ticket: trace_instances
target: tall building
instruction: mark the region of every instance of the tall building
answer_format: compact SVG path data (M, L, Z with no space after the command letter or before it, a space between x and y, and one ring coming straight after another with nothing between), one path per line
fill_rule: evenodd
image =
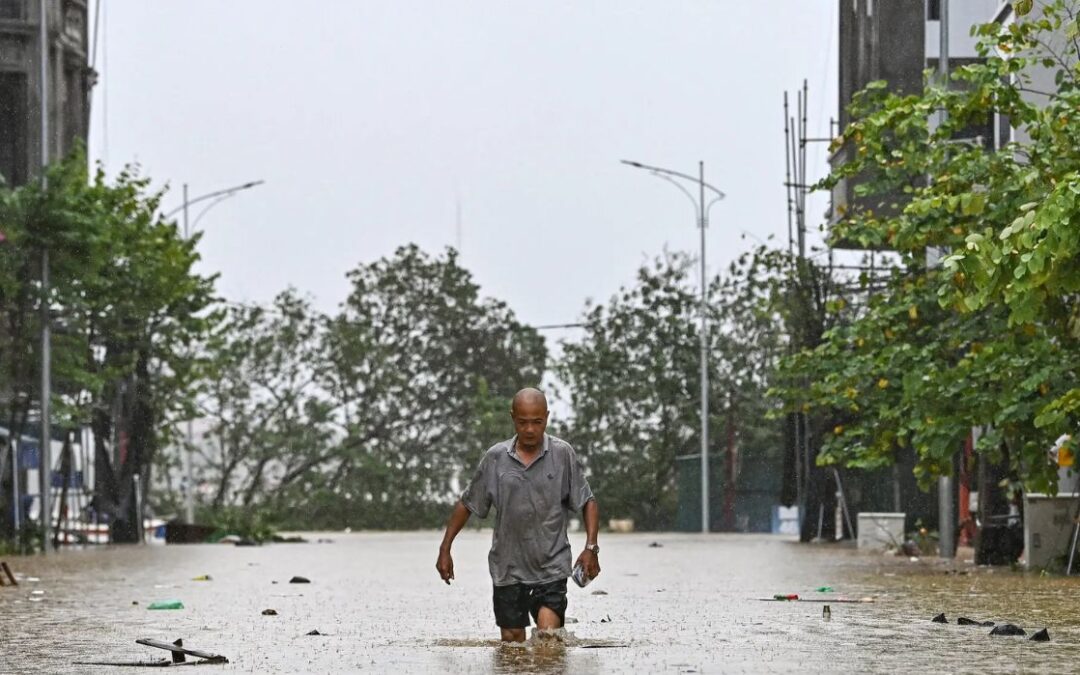
M94 76L88 65L88 0L0 0L0 176L8 185L19 185L38 175L41 167L66 155L88 137L90 90ZM48 63L46 81L48 135L47 148L43 148L41 107L42 75L41 21L43 7L46 19Z
M855 94L872 81L884 80L889 90L901 94L909 94L921 91L925 71L938 69L940 52L942 0L839 0L839 121L842 129L850 122L848 109ZM976 38L971 35L971 26L992 20L1002 0L948 0L948 56L950 72L977 60ZM837 223L855 202L853 181L843 180L835 187L832 194L831 223ZM996 135L992 126L966 130L961 137L982 137L989 146ZM846 162L849 148L843 146L829 159L834 168ZM865 204L878 211L887 210L886 202L896 201L892 195L873 198L875 203Z

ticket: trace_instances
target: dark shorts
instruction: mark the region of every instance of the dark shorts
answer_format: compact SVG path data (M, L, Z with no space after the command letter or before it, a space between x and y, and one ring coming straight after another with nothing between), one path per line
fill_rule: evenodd
M496 623L500 628L513 629L529 627L529 614L535 623L541 607L546 607L556 613L562 626L565 622L565 614L567 606L567 581L563 579L545 584L537 585L518 584L507 586L495 586L493 595Z

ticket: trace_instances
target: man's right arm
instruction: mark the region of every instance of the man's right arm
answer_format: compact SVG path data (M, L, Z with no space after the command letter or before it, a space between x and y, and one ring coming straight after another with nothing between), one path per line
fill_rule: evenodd
M443 540L440 546L436 567L443 581L449 585L454 576L453 562L451 554L451 546L457 535L466 524L471 513L460 499L455 506L447 522Z

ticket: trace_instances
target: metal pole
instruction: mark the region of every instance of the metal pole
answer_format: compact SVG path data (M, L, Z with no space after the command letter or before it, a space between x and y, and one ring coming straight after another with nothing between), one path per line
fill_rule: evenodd
M793 201L792 196L793 192L791 166L791 155L789 147L790 141L790 134L794 131L789 129L789 113L788 94L785 90L783 99L784 117L785 155L785 182L787 201L788 249L789 247L789 254L793 254L794 244L794 240L792 219Z
M183 464L185 487L184 493L185 513L185 523L194 524L194 510L192 453L193 435L193 421L188 419L186 425L186 442L183 454ZM185 241L190 238L189 223L189 202L188 183L183 183L183 215L184 237Z
M39 475L40 493L40 518L42 529L42 551L47 552L50 540L51 518L51 421L50 410L51 388L51 338L49 308L49 257L47 249L43 249L41 260L42 285L41 328L41 377ZM40 50L40 110L41 132L41 171L43 186L47 181L46 172L49 160L49 76L48 13L48 0L40 0L39 34Z
M806 198L807 188L802 186L807 185L806 165L807 161L806 149L808 94L808 84L804 78L803 88L799 98L799 106L801 119L799 129L799 140L798 174L797 182L801 186L797 188L800 201L800 212L801 216L799 221L798 242L801 258L805 258L806 250Z
M939 55L939 73L941 80L943 86L948 87L949 51L949 0L941 0L940 12ZM940 113L943 121L945 113L943 109Z
M953 501L951 476L940 476L939 481L939 555L943 558L951 558L955 556ZM941 86L947 90L949 82L949 0L941 0L940 19L939 78ZM928 266L940 258L940 251L928 251ZM946 111L943 106L939 112L939 126L946 122Z
M701 288L700 310L701 334L700 357L701 379L701 474L702 496L702 533L710 532L709 476L708 439L708 375L707 358L708 342L707 307L706 252L706 234L707 220L705 200L704 163L699 160L699 217L701 257L700 262Z
M19 487L19 481L20 473L18 463L17 441L13 442L9 434L9 443L11 450L12 464L13 474L12 472L13 511L14 528L17 533L21 526L21 515Z
M145 543L144 525L143 504L141 489L141 478L139 473L133 473L133 489L135 504L135 508L137 516L136 529L138 536L138 543Z
M39 0L40 6L39 29L40 93L41 148L41 163L42 175L44 179L44 170L49 161L49 127L48 110L49 98L48 94L49 66L47 7L49 0Z
M699 160L699 172L697 177L684 173L623 159L619 161L630 166L645 170L672 183L692 202L697 210L701 252L700 263L701 287L700 309L701 333L701 464L702 512L702 533L710 532L709 507L708 412L708 338L707 311L706 244L707 212L712 203L725 198L725 193L704 181L704 162ZM674 178L698 183L699 191L697 199L686 189L679 184ZM717 196L707 205L704 198L706 188Z
M41 347L42 351L41 384L41 421L39 463L40 503L40 517L43 539L42 544L43 552L47 550L50 541L51 517L51 421L50 410L51 388L51 336L49 310L49 260L48 251L44 250L42 254Z

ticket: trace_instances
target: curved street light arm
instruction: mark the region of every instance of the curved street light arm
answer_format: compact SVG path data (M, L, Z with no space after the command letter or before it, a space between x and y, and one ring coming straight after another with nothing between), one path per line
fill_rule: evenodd
M706 223L708 220L708 215L713 205L717 203L723 199L723 196L717 196L712 199L705 207L705 217Z
M229 196L233 193L252 188L265 183L265 181L260 179L229 188L219 190L202 195L193 199L189 199L185 204L189 207L193 204L224 195ZM162 218L167 219L173 215L183 210L185 203L163 214Z
M685 195L690 201L693 207L696 218L700 221L699 206L696 199L693 196L684 186L669 176L655 171L649 172L656 177L666 181L670 183Z
M637 168L647 170L654 173L670 175L702 185L717 195L718 200L727 197L724 192L708 183L703 182L699 178L680 172L650 165L643 164L639 162L628 160L620 160L621 163Z
M198 231L197 228L198 224L203 216L216 205L236 195L238 191L234 191L219 196L204 207L198 214L190 225L190 229L193 233Z

